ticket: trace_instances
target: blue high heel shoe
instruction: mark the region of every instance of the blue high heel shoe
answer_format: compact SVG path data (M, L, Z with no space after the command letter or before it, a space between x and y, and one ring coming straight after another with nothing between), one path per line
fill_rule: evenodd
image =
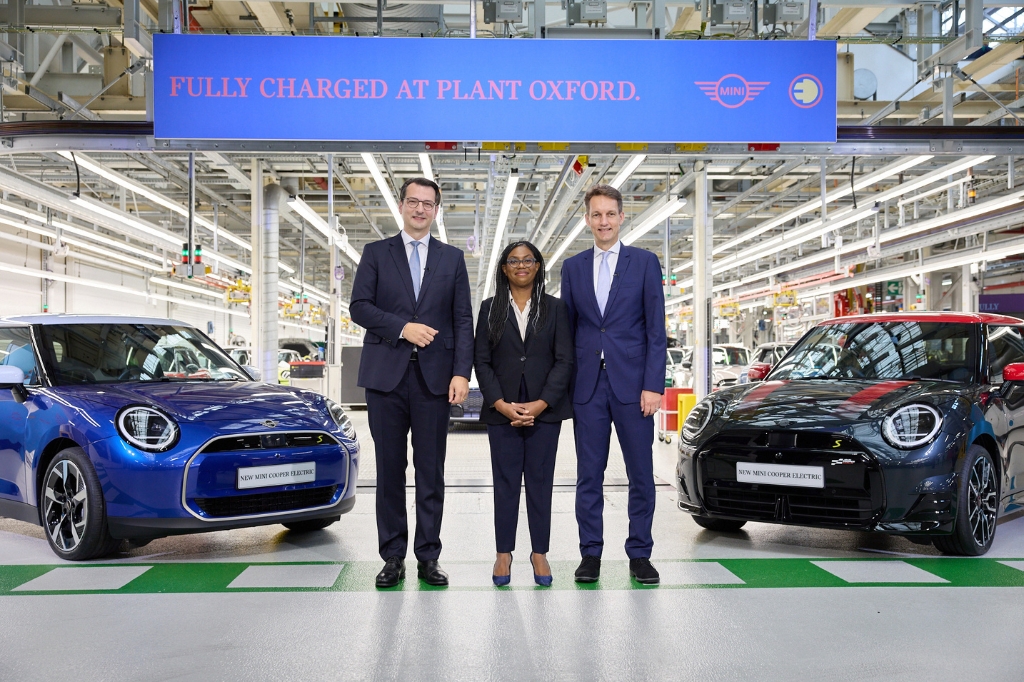
M511 568L512 562L514 558L510 552L510 556L509 569L509 574L504 576L492 575L492 581L495 586L507 586L510 584L511 576Z
M535 567L533 569L533 558L534 554L532 551L530 557L531 566L534 571L534 579L537 585L547 587L551 587L553 580L553 575L544 576L537 575Z

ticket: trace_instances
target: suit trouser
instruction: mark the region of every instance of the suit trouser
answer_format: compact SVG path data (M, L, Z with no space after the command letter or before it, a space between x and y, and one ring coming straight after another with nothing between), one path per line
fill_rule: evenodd
M444 468L450 407L447 394L439 396L430 392L423 378L418 362L411 361L404 377L392 392L384 392L367 389L366 394L370 431L374 442L377 468L376 513L380 556L385 559L392 556L406 557L409 537L406 507L406 480L408 436L411 427L415 481L416 523L413 552L419 561L436 560L441 552L440 532L444 499Z
M654 416L644 417L639 402L621 403L611 389L606 371L602 369L592 398L586 403L574 403L574 424L578 469L576 496L576 513L579 530L581 555L601 557L603 547L603 482L608 459L611 430L613 422L620 443L629 484L628 502L629 534L625 543L625 550L629 558L650 558L653 546L652 527L655 504L655 490L653 469Z
M496 551L501 553L514 552L518 521L521 483L525 481L527 514L533 552L543 554L548 552L550 536L552 495L556 454L562 422L548 423L536 421L532 427L514 427L510 424L488 425L494 488L494 516Z

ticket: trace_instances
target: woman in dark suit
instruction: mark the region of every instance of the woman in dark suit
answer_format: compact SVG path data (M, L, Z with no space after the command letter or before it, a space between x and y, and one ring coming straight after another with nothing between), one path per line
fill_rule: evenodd
M492 574L494 585L508 585L517 528L521 480L525 480L527 511L532 547L531 561L536 584L550 586L552 579L546 556L549 543L552 492L556 452L562 421L573 416L569 388L573 365L574 350L566 305L561 300L544 293L544 260L538 248L522 240L504 248L495 277L495 297L483 301L478 319L475 356L476 374L485 404L480 420L487 424L494 482L495 527L497 556Z

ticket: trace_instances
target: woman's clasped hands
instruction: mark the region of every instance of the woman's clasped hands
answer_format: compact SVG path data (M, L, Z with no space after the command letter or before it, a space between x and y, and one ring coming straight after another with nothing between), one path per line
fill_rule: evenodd
M499 399L494 406L497 411L509 419L513 427L526 427L534 425L534 419L549 406L544 400L538 400L524 403L508 402Z

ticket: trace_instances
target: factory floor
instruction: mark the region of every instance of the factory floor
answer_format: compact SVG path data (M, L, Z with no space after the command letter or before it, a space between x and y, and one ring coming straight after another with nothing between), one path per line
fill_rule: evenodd
M556 471L551 543L552 589L533 586L524 506L510 588L493 588L490 579L494 550L486 432L462 426L449 435L442 566L452 577L449 588L426 587L411 575L399 590L377 591L372 580L380 567L374 519L372 449L364 411L351 413L364 445L356 508L324 531L297 535L277 526L169 538L89 564L63 563L52 554L37 526L0 519L0 680L634 680L910 680L1021 679L1024 656L1014 614L1024 607L1024 518L1002 523L990 554L978 559L944 558L931 547L879 535L749 523L739 534L704 531L676 507L672 479L675 445L655 444L655 470L659 485L652 560L663 576L660 587L644 587L630 581L623 545L627 531L625 476L619 452L611 453L606 494L606 544L601 580L593 585L575 585L571 576L579 561L572 481L575 471L570 422L564 426Z

